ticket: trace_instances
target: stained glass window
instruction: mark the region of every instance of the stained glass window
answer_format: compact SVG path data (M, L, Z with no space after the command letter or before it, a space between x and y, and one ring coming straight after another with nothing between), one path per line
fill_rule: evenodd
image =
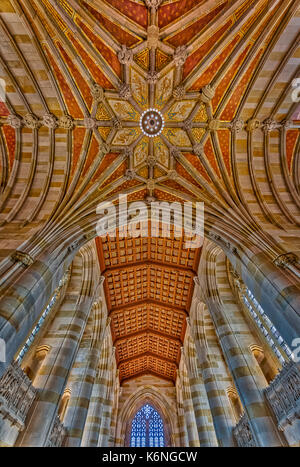
M132 422L131 431L131 436L130 447L164 447L165 443L164 428L162 419L160 415L151 405L147 403L137 412Z

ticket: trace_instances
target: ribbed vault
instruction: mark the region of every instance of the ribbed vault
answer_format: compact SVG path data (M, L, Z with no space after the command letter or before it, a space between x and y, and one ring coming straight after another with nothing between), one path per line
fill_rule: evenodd
M271 260L287 251L299 251L300 194L299 175L299 104L292 99L293 81L299 74L299 0L174 1L110 0L2 0L0 7L0 76L6 83L6 100L0 104L0 161L1 165L0 230L0 254L3 259L19 248L37 258L46 248L51 251L67 248L70 253L96 236L97 206L103 200L117 201L119 193L128 194L128 200L142 200L150 196L159 200L205 202L205 235L234 254L239 249L250 251L264 250ZM133 374L128 369L137 356L125 349L130 332L117 335L116 321L128 306L128 313L134 313L137 305L149 318L152 312L166 313L177 304L151 298L151 269L168 271L168 260L157 264L149 257L134 266L135 275L141 267L145 272L145 301L133 297L127 302L115 298L110 307L121 371L126 362L124 377ZM150 139L142 134L139 124L140 115L149 107L155 107L164 115L165 127L160 136ZM104 274L109 278L121 277L132 264L122 265L103 259ZM141 331L147 342L138 344L139 352L147 359L153 331L150 326ZM173 366L177 357L177 346L168 357ZM180 313L188 311L188 301L179 305ZM184 273L191 277L194 266L187 266ZM160 245L153 245L153 255L159 251ZM181 327L175 339L183 339ZM113 246L104 242L99 250Z

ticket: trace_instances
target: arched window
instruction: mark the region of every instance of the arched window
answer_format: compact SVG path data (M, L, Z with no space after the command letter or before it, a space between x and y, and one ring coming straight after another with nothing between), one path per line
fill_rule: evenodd
M130 447L165 447L165 441L164 426L163 421L160 415L150 404L146 403L136 414L132 422L131 430L131 434Z

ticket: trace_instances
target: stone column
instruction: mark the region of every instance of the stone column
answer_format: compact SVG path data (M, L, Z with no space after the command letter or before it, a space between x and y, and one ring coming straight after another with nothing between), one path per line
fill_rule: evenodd
M256 360L251 353L250 346L255 340L241 311L235 302L228 279L225 254L219 248L215 249L206 257L208 274L201 276L204 284L202 288L205 292L205 300L214 324L216 332L233 379L249 421L257 446L282 446L282 441L268 410L263 394L266 385L266 381Z
M184 413L183 401L182 388L179 377L177 375L176 384L176 394L177 404L178 416L179 434L181 442L180 447L187 447L189 446L189 442L186 423Z
M200 446L199 438L194 410L188 378L186 373L186 369L183 361L180 362L180 367L177 378L179 379L179 384L181 388L182 394L183 406L187 432L188 436L188 445L191 447Z
M216 435L219 447L227 447L234 446L234 441L232 431L235 424L235 418L226 391L227 388L232 385L223 357L210 317L205 312L205 305L196 297L193 305L194 309L191 312L191 332L195 345L202 377L206 392L215 430Z
M191 338L189 331L189 323L185 339L185 347L183 347L182 357L184 360L188 374L192 400L193 404L200 445L201 447L218 446L217 440L214 427L211 413L204 385L199 368L194 345L192 345Z
M0 377L6 368L12 361L17 351L26 339L52 295L64 273L72 260L72 255L67 260L65 252L56 255L50 254L44 254L39 256L36 260L27 254L20 252L16 252L13 256L13 260L19 263L24 269L23 274L19 275L15 282L3 294L0 299L0 336L5 341L6 347L6 363L0 362Z
M258 301L272 322L292 350L293 348L292 341L300 336L300 287L299 274L300 266L299 259L294 253L288 253L275 258L273 262L268 258L266 254L259 251L252 254L252 256L240 253L236 254L229 251L225 251L234 269L239 275ZM298 276L293 272L298 269Z
M35 379L35 386L39 391L37 400L34 404L25 430L18 441L19 446L45 446L56 418L59 402L63 392L89 316L95 290L95 276L94 271L95 253L91 246L85 246L80 251L73 262L71 277L64 299L43 341L43 345L48 345L50 349Z

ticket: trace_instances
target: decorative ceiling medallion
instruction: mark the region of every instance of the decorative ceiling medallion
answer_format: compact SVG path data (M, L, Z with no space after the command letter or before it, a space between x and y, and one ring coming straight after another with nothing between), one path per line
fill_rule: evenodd
M140 127L144 134L149 137L154 137L160 135L164 127L164 120L163 116L160 111L156 110L158 109L151 108L143 112L140 119Z

